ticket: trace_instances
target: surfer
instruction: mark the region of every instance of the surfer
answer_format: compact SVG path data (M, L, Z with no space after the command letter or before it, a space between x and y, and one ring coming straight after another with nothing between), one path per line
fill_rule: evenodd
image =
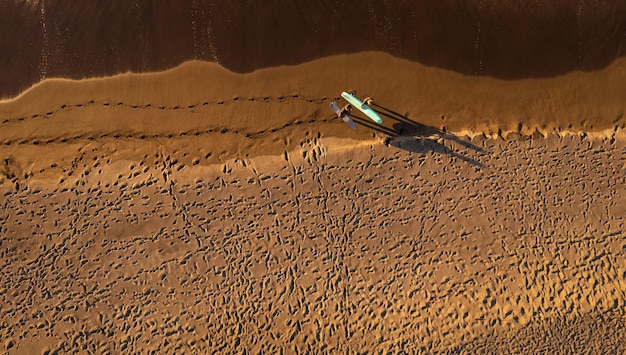
M340 107L334 101L330 103L330 108L334 111L338 118L342 119L351 129L356 130L356 125L349 113L352 107L349 103L342 108L338 108Z
M363 113L369 118L379 125L382 124L382 120L380 116L372 109L367 104L372 102L371 97L365 98L367 102L363 102L350 93L346 92L342 92L341 95L347 102L351 104Z

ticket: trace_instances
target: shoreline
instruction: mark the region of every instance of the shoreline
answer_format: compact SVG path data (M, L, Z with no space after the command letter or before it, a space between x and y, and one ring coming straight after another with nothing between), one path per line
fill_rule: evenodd
M5 176L29 177L52 171L53 179L73 170L72 162L88 156L104 155L109 163L119 160L155 161L168 156L188 166L218 164L235 158L244 159L261 155L278 155L297 150L303 142L322 137L370 140L377 135L440 136L454 132L460 137L491 137L514 135L541 137L550 134L610 137L626 127L623 84L626 80L626 59L616 61L604 70L596 72L576 72L552 79L530 79L507 81L490 78L472 77L417 64L382 53L368 52L359 54L334 56L299 65L264 69L248 74L235 74L214 63L190 62L168 71L149 74L122 74L112 77L73 81L62 79L47 80L13 99L0 101L0 151L6 160L1 168ZM375 107L383 116L383 126L361 125L355 133L337 119L328 106L342 90L356 90L358 95L373 94Z
M143 0L123 5L111 0L102 0L98 7L84 2L81 6L42 2L7 2L1 8L9 20L0 23L0 49L20 56L0 62L0 74L4 79L0 97L11 96L44 78L55 77L81 78L102 76L131 71L148 73L164 70L191 60L202 60L220 63L234 72L249 73L257 69L302 63L326 56L375 50L426 65L469 75L486 75L506 79L555 77L577 70L591 71L606 68L616 58L624 58L623 42L626 5L605 0L591 7L572 0L549 3L518 4L510 2L485 5L481 0L453 0L441 3L424 0L367 1L363 6L332 2L327 2L285 6L228 1L219 5L207 0L197 0L182 6ZM309 31L315 27L315 36Z
M64 79L46 79L13 98L0 100L0 106L4 113L3 121L38 116L73 108L104 105L110 108L121 107L186 110L208 106L250 103L289 103L298 106L298 113L277 108L276 114L291 112L294 117L282 116L281 120L315 113L301 104L327 103L332 99L339 99L340 91L353 90L359 95L374 96L377 104L425 124L440 128L444 126L453 131L471 129L476 131L503 130L516 130L520 124L524 133L531 132L536 128L581 131L595 131L625 125L623 114L625 109L621 84L626 75L626 58L619 58L603 70L589 72L575 71L553 78L508 80L463 75L398 58L379 52L362 52L356 54L331 56L298 65L262 69L246 74L233 73L215 63L192 61L162 72L138 74L133 73L119 74L111 77L76 80ZM243 111L230 110L223 112L230 115ZM229 123L238 123L237 119L229 118Z
M167 72L78 81L48 81L13 100L0 102L0 192L3 208L0 220L0 297L5 325L0 332L8 353L70 351L88 347L98 353L140 351L205 353L242 351L275 353L281 350L348 352L355 349L427 352L502 348L511 338L517 350L539 343L549 350L562 329L573 352L594 348L620 354L626 340L597 319L619 327L626 319L618 311L626 305L626 164L623 87L626 78L626 59L600 72L570 74L554 79L510 81L469 77L422 66L376 52L327 58L298 66L274 68L245 75L233 74L214 64L193 62ZM356 133L335 117L328 105L348 84L361 95L374 92L384 126L362 123Z

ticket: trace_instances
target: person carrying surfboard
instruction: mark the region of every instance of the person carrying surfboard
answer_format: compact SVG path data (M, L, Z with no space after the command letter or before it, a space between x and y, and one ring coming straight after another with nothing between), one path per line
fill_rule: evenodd
M350 93L346 92L342 92L341 95L347 102L351 104L363 113L369 118L379 125L382 124L382 120L380 116L372 109L368 105L368 104L363 102ZM369 97L365 99L371 103L372 99Z

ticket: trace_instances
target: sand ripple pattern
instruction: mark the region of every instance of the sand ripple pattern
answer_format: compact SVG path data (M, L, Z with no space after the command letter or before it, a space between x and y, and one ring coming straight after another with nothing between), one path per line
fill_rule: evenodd
M134 162L110 181L94 172L62 187L21 187L19 191L3 190L0 217L1 347L11 353L43 352L140 353L329 353L370 351L420 353L515 349L521 352L554 351L554 343L564 353L594 350L623 353L626 342L622 329L626 302L626 187L624 142L551 136L545 139L472 140L484 153L459 146L451 147L483 164L479 167L446 154L422 153L379 144L358 148L349 156L331 151L315 138L269 165L257 160L232 160L211 173L199 173L166 160L158 169Z

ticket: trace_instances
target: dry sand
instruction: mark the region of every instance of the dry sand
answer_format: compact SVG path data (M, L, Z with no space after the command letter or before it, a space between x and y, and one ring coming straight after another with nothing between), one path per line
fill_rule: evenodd
M269 68L246 74L234 74L213 63L191 62L167 72L74 81L63 79L46 80L11 100L0 101L0 194L3 211L0 215L0 335L8 353L103 352L265 353L358 352L623 352L626 293L626 139L624 128L626 61L619 59L600 71L570 73L551 78L511 80L470 77L373 52L334 56L290 67ZM362 124L355 134L331 115L328 103L345 88L375 97L386 126L375 131Z

